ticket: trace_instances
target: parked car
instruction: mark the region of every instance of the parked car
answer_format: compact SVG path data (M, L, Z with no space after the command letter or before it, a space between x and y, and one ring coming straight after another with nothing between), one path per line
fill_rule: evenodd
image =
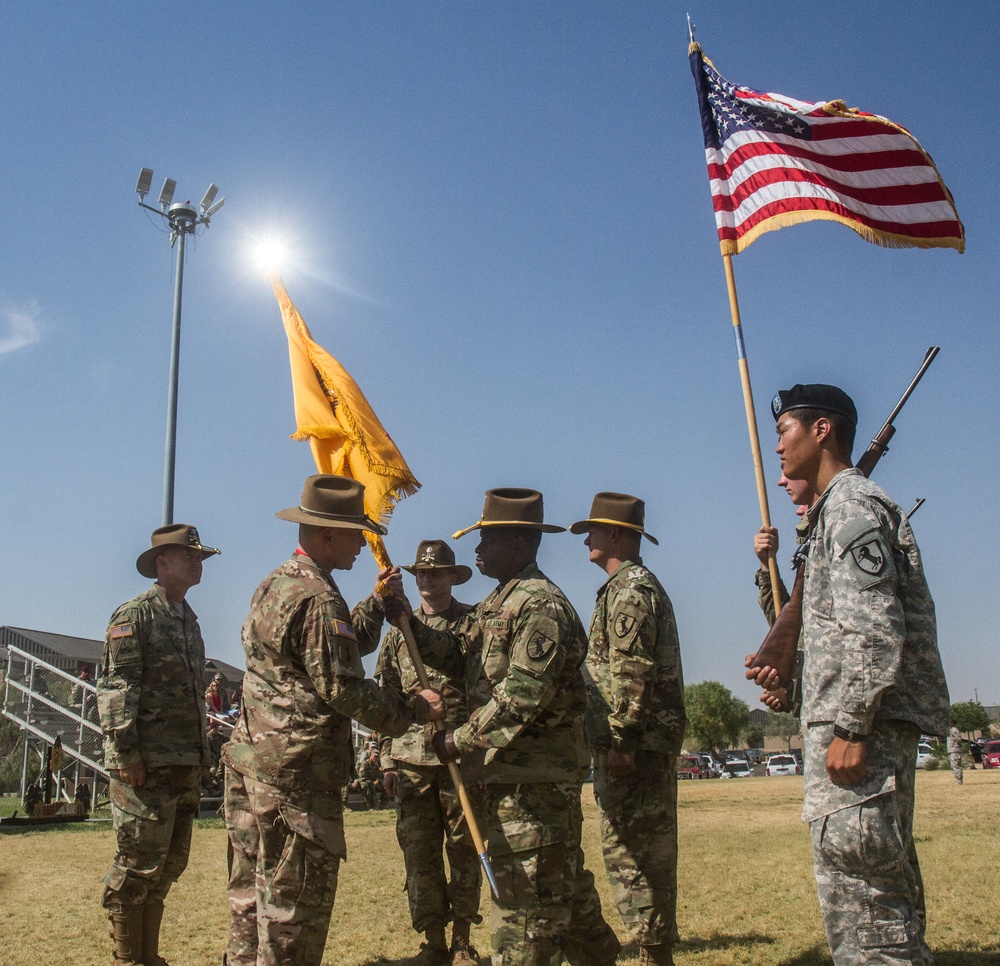
M933 746L927 742L922 741L918 743L916 763L916 769L922 769L926 768L928 761L934 757L934 753Z
M677 775L678 779L700 779L708 777L708 772L701 755L684 755L679 758L677 768L678 768Z
M1000 768L1000 739L988 739L983 742L982 759L983 768Z
M771 755L766 762L765 772L765 776L800 775L802 772L801 767L794 757L790 754Z
M742 759L732 759L724 765L722 774L720 776L721 779L752 777L753 773L749 763Z

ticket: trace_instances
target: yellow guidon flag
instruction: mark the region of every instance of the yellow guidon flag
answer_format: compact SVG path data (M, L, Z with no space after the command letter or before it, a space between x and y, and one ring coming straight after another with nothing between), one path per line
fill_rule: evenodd
M373 520L386 524L397 501L416 492L420 486L392 439L384 428L356 382L338 361L314 341L304 321L279 278L273 277L272 282L288 340L297 431L290 438L298 440L309 439L318 472L350 477L365 485L365 511ZM379 565L384 568L391 565L380 536L366 532L365 536Z

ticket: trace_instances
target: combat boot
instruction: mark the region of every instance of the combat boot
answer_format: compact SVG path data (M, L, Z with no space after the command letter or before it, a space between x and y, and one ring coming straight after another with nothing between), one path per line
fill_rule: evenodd
M405 961L405 966L448 966L450 958L443 924L435 924L425 930L426 941L421 944L420 950L416 956Z
M141 966L143 926L143 907L138 907L126 913L113 912L109 913L110 935L113 945L113 959L116 966Z
M654 945L641 945L640 949L639 966L674 966L672 955L672 947L665 944L658 944Z
M164 904L162 899L147 898L143 911L142 952L142 966L170 966L159 954L158 949L160 927L164 909Z
M456 919L453 924L452 933L452 942L450 950L451 957L450 962L451 966L477 966L478 953L470 943L470 921L462 919Z

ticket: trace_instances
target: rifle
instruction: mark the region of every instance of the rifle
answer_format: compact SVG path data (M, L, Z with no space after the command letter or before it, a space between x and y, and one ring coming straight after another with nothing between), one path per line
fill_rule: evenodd
M802 607L805 571L805 553L797 553L793 559L796 575L791 593L757 652L750 661L747 672L748 679L754 677L754 672L764 667L771 667L778 673L779 687L787 688L791 683L802 626ZM888 450L888 444L895 432L894 421L939 351L939 346L927 349L922 365L872 442L855 466L868 478L880 459ZM924 501L922 497L906 516L910 517ZM779 587L771 587L776 600L780 592Z

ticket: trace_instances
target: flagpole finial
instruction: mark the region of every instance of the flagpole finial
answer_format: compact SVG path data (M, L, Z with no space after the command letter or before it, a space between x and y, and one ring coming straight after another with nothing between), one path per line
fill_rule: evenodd
M689 36L689 43L693 44L695 41L696 24L692 22L689 12L686 16L687 16L687 20Z

